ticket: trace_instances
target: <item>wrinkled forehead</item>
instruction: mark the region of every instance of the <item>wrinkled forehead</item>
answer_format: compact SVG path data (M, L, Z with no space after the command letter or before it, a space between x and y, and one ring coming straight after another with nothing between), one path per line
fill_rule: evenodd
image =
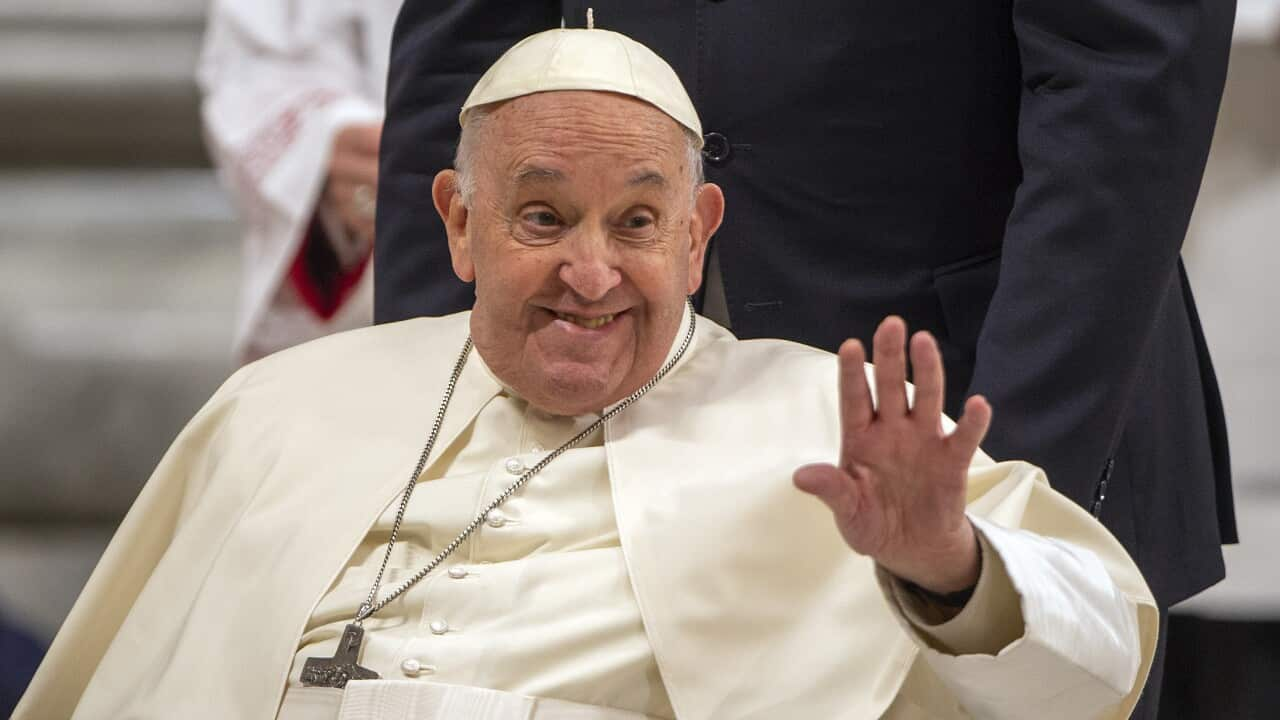
M511 183L563 181L583 172L594 172L596 178L607 176L632 185L634 177L644 177L649 187L683 186L689 162L689 141L680 125L657 108L633 97L595 91L556 91L524 96L498 104L481 116L485 125L483 142L490 169L511 187Z

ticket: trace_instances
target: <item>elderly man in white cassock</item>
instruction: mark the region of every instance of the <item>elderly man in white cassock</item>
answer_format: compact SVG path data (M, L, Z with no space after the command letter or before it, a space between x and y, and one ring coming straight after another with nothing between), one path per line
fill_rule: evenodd
M691 312L685 297L699 286L705 249L725 210L721 190L700 180L697 114L671 69L651 51L618 33L592 29L547 31L513 46L481 79L464 108L457 168L435 176L432 198L447 227L455 271L477 289L473 312L352 331L278 354L238 371L179 436L119 530L18 710L18 718L432 718L626 720L645 718L1122 718L1136 700L1155 642L1155 607L1134 565L1099 523L1050 489L1038 469L1018 462L996 464L977 450L992 411L976 397L956 424L941 417L943 372L934 339L889 317L874 338L874 370L852 340L836 356L783 341L743 341ZM914 367L914 399L905 384L907 357Z

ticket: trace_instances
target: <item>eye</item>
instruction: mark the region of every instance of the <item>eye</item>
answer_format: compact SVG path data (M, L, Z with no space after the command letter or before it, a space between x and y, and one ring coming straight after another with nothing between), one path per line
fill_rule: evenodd
M630 216L625 220L624 224L625 228L634 230L643 229L653 224L653 218L646 214L635 214Z
M616 232L623 237L634 240L646 240L651 238L656 229L656 216L651 209L643 207L638 207L630 210L621 216Z
M565 229L565 222L555 210L544 204L532 204L522 209L518 215L518 220L512 228L513 237L520 242L527 244L542 244L553 242Z
M560 221L557 215L549 210L535 210L528 212L523 215L523 220L532 225L542 228L553 228L559 225Z

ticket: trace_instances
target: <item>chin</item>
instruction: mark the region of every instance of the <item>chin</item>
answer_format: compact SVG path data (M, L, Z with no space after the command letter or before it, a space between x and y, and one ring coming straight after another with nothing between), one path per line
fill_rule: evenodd
M541 386L548 390L534 403L543 409L559 415L578 415L590 412L596 412L621 398L613 398L616 382L606 374L594 372L592 368L571 367L556 369L546 375Z

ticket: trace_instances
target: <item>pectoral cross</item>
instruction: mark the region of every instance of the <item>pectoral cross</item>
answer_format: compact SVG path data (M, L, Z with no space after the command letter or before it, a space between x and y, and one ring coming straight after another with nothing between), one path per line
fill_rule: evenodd
M359 665L358 658L364 632L361 627L353 623L347 625L332 658L312 657L306 660L300 677L304 686L317 687L344 688L349 680L377 679L381 677L374 671Z

